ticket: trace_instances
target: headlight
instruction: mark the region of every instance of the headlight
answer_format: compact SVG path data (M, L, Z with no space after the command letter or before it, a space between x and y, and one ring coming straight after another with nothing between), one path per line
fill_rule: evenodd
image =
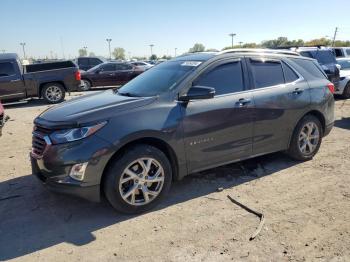
M103 122L95 125L78 128L61 130L56 131L50 135L50 139L51 139L53 144L60 144L74 141L82 139L87 137L95 133L104 126L108 122Z

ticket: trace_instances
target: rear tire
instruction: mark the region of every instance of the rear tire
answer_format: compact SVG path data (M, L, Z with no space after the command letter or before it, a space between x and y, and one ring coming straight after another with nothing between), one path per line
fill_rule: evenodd
M343 91L342 97L345 99L349 99L350 97L350 82L348 82Z
M121 156L113 162L107 171L103 184L105 196L113 207L120 212L128 214L134 214L144 212L155 207L168 192L170 188L172 179L172 172L170 162L164 153L155 147L148 145L138 145L130 148Z
M312 115L307 115L301 119L297 125L293 133L292 137L288 151L287 151L290 157L296 160L302 161L306 161L311 159L315 156L319 149L321 144L323 135L323 131L322 126L318 118Z
M89 91L91 89L91 85L92 86L90 81L85 79L82 80L83 84L80 88L81 91Z
M61 103L63 100L64 102L65 94L66 93L64 88L61 84L57 83L49 83L45 85L44 86L42 90L42 96L47 103L52 104L54 104Z

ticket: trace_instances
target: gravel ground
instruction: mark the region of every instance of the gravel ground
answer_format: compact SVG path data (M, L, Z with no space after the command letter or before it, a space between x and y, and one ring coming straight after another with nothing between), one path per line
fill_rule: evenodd
M28 155L31 145L32 120L48 107L39 100L32 100L26 103L7 106L6 111L11 118L5 127L0 143L0 260L41 261L97 261L225 261L229 260L258 261L350 261L350 100L336 100L336 124L330 135L325 138L318 154L312 161L302 163L293 161L283 154L278 153L192 175L174 184L168 198L157 209L143 215L129 216L118 214L105 202L96 204L68 196L58 195L48 191L32 176ZM259 219L228 200L227 195L264 214L266 221L260 233L255 240L249 241L250 236L259 224ZM224 189L217 193L219 187Z

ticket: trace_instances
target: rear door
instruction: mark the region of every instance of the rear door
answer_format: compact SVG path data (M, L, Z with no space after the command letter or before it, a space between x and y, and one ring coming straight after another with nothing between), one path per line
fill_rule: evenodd
M251 96L251 91L247 90L246 81L247 83L245 64L241 58L238 59L229 59L215 63L207 69L193 82L192 86L206 86L215 88L215 98L209 99L191 101L183 107L184 113L183 124L185 145L190 173L192 172L226 163L249 156L252 152L253 110L253 102Z
M114 63L107 63L101 66L101 70L99 73L99 80L100 86L115 86L116 84L116 73L117 75L116 64Z
M288 60L283 61L278 59L269 59L258 57L248 57L247 62L251 78L250 86L253 91L253 95L255 106L254 119L253 155L255 155L282 150L287 148L290 136L294 128L295 123L304 113L310 104L310 96L308 84L300 74L287 63Z
M7 100L25 98L26 96L25 90L25 86L22 78L21 73L18 69L18 65L15 62L11 61L4 61L0 62L0 100Z

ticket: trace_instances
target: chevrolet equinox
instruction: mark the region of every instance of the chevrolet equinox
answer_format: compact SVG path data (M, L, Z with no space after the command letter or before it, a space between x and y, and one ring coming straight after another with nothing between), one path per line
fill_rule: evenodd
M294 159L303 161L311 159L319 150L322 138L332 130L334 119L334 87L316 61L288 51L256 50L230 50L217 53L200 53L184 55L155 66L126 84L118 90L108 90L74 99L49 109L35 119L34 124L31 159L33 173L46 185L54 191L71 194L97 202L103 194L114 208L125 213L138 213L151 209L167 194L172 182L180 179L188 174L253 157L278 151L285 151Z

